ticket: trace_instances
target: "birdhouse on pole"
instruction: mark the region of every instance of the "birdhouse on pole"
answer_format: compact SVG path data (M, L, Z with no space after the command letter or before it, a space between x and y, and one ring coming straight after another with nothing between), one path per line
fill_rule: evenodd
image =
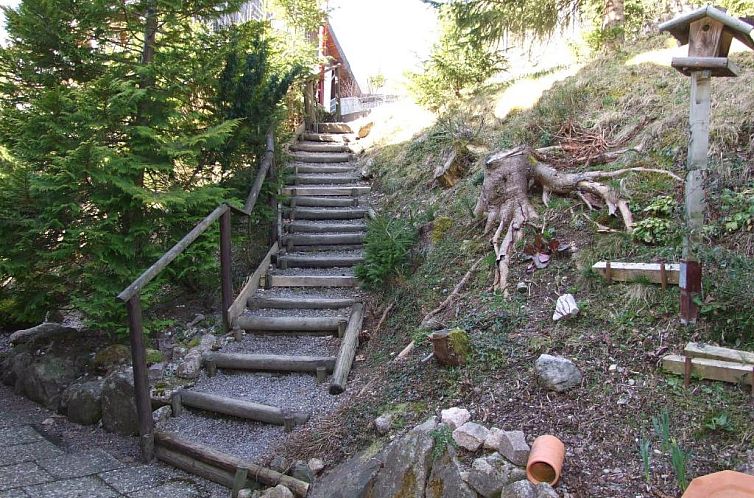
M754 40L751 35L754 27L714 7L706 6L660 25L659 29L670 33L682 44L688 44L688 57L674 57L671 66L691 78L690 134L689 140L687 170L685 185L685 207L686 229L679 280L681 295L680 311L683 323L695 323L698 317L696 299L702 291L701 279L702 271L698 256L702 241L705 205L704 176L708 163L711 78L716 76L727 77L739 76L739 68L727 58L733 38L754 50Z

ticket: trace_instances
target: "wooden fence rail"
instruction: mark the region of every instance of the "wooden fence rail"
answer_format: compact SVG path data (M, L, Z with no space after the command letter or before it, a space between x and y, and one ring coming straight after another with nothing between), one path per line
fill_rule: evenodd
M266 137L266 148L257 175L248 195L243 209L238 209L224 202L198 223L195 227L120 293L116 297L125 302L128 316L133 369L135 394L142 458L148 462L154 458L154 431L148 381L140 292L151 281L217 220L220 225L220 264L222 299L222 312L225 331L229 331L231 323L229 311L233 302L233 296L231 262L231 211L250 217L267 176L275 174L274 153L274 136L271 130Z

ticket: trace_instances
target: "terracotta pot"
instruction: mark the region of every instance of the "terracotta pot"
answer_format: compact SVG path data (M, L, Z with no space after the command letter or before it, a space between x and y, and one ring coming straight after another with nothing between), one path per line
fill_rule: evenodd
M562 441L556 437L551 435L542 435L537 438L532 445L530 452L526 469L527 473L527 477L532 483L536 484L544 482L554 486L559 480L565 456L565 447Z
M693 480L683 495L683 498L754 498L754 476L749 475L729 470L727 470L696 478Z

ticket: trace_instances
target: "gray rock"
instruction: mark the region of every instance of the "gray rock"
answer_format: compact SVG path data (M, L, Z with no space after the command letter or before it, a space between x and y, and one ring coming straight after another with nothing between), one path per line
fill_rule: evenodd
M452 436L455 442L460 446L470 451L477 451L482 446L489 434L489 430L479 424L472 422L468 422L453 431Z
M157 364L150 365L148 369L148 377L150 381L157 381L162 380L164 375L165 365L164 363L155 363Z
M581 384L582 376L579 370L572 361L562 357L543 354L535 361L535 367L538 383L547 389L562 392L577 386Z
M104 428L109 431L125 435L134 435L138 433L138 423L134 394L133 369L129 367L124 369L114 371L105 380L102 392L102 419Z
M266 490L261 494L260 498L294 498L293 494L288 488L281 484Z
M492 427L489 431L487 438L485 439L483 447L487 449L498 451L502 441L504 431L496 427Z
M163 430L172 416L172 410L171 406L167 405L154 410L152 414L154 426L156 430Z
M246 488L245 489L241 489L238 493L237 498L253 498L254 494L254 491L250 489Z
M456 407L452 407L441 411L441 421L449 426L452 430L462 426L470 420L471 416L468 410Z
M193 348L183 357L176 370L176 375L181 378L190 380L198 378L201 369L202 361L202 352L197 348Z
M523 431L503 431L500 440L500 444L497 449L499 453L511 462L519 466L525 467L527 463L530 450L530 448L526 441Z
M387 434L390 430L392 425L392 416L388 415L387 413L376 418L373 423L376 431L378 434L383 435Z
M101 401L102 397L103 384L103 380L93 380L87 382L71 385L64 391L61 401L61 411L65 412L69 420L76 423L84 425L92 425L97 423L101 419L102 413Z
M278 455L274 457L271 461L269 465L271 469L281 473L287 473L290 468L290 464L286 458Z
M558 494L548 483L541 483L536 485L525 479L510 484L504 487L500 495L500 498L559 498Z
M308 465L308 464L301 461L297 461L294 465L291 471L290 475L295 478L302 481L309 483L313 482L315 478L314 474Z
M209 352L214 349L217 343L217 338L212 334L204 334L201 339L199 345L194 349L198 349L200 352L205 353Z
M434 440L430 433L436 426L436 422L433 418L411 430L407 434L390 445L385 456L383 469L380 471L372 491L374 497L397 498L415 496L419 497L423 495L426 481L430 473L431 455L434 445Z
M316 475L320 473L325 467L325 463L321 459L317 458L311 458L307 464L310 470Z
M438 459L433 462L432 470L425 489L425 498L477 498L477 494L464 481L461 476L460 466L452 447L449 447L445 453Z
M18 330L10 335L9 339L10 345L17 345L44 339L50 338L55 336L79 333L76 329L64 326L58 323L46 322L28 329Z
M519 468L507 461L499 453L494 453L486 457L475 459L470 470L465 477L468 484L478 493L486 498L497 497L505 486L518 480L526 478L525 470Z
M368 450L350 458L350 459L339 465L323 478L315 483L309 494L309 498L371 498L377 496L372 491L378 474L382 468L385 456L384 451L377 453Z
M30 399L39 403L52 410L58 410L63 392L81 373L70 359L51 355L47 355L26 366L17 363L17 388Z

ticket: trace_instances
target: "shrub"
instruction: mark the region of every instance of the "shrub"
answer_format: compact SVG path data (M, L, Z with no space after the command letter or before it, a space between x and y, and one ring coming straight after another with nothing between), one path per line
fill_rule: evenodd
M390 277L404 269L408 261L409 253L417 238L417 231L410 221L397 218L392 218L385 216L379 216L368 224L367 233L364 244L365 260L355 268L356 276L368 287L377 287L386 283Z

